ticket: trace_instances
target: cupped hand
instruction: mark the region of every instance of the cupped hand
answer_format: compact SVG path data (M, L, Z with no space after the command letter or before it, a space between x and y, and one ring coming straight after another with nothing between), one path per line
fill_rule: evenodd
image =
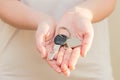
M81 40L82 40L82 42L80 46L77 46L73 48L68 47L66 50L62 49L60 49L60 50L57 57L57 64L61 65L61 69L65 75L69 76L70 72L70 70L76 69L75 68L75 66L77 62L80 55L83 57L86 56L87 53L91 46L94 34L94 33L91 20L92 18L92 14L87 10L81 9L77 9L77 8L74 10L72 10L65 13L61 19L57 27L57 31L58 29L59 31L60 27L64 27L68 29L71 34L71 37L77 38ZM64 34L67 34L63 32L61 32Z
M49 54L51 54L53 50L54 42L53 41L56 29L56 23L51 17L47 16L44 17L46 18L42 18L44 19L40 21L42 22L40 22L36 32L36 43L38 50L40 53L42 58L48 62L48 63L55 71L60 72L61 72L60 66L58 66L56 60L51 60L51 61L47 59L49 58L47 58Z
M90 15L89 17L89 11L83 11L81 10L82 13L72 10L74 11L69 11L64 14L59 23L57 26L57 30L56 28L56 24L54 20L50 18L49 17L44 19L40 24L37 30L36 35L36 39L37 47L39 51L40 52L42 57L46 60L55 71L60 72L62 71L66 76L69 76L71 70L75 69L75 66L77 62L80 55L84 57L87 53L91 45L94 34L92 25L90 17L92 16ZM56 33L60 27L64 27L69 30L70 34L71 32L71 37L75 37L81 40L82 40L82 44L73 48L69 47L65 49L62 47L60 48L56 57L54 60L48 60L48 54L51 54L53 49L54 44L53 40L55 35L55 31ZM67 33L64 30L60 33L67 35L69 34ZM86 13L88 12L88 14Z

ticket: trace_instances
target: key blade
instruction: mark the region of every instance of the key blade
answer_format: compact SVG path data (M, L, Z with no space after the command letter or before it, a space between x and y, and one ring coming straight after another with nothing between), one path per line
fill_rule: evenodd
M53 52L52 53L48 55L48 59L50 60L54 60L53 59L58 52L60 47L60 45L55 45L53 49Z
M73 48L74 47L80 46L82 42L80 39L76 38L69 38L66 42L68 46L69 47Z

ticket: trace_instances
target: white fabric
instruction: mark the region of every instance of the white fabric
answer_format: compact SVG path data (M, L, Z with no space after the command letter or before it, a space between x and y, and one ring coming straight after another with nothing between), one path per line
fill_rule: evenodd
M113 80L111 68L110 58L109 45L108 28L107 21L105 20L102 21L93 25L95 33L95 37L94 38L92 47L89 52L86 58L81 58L80 56L80 60L78 62L76 70L72 71L72 73L70 77L68 78L64 76L53 71L47 64L47 63L42 60L39 53L36 48L35 41L35 33L34 31L22 30L16 29L12 27L1 21L0 22L0 80ZM83 0L24 0L21 2L23 2L27 5L35 9L50 15L54 17L57 21L61 17L66 10L78 4L78 3L82 3Z

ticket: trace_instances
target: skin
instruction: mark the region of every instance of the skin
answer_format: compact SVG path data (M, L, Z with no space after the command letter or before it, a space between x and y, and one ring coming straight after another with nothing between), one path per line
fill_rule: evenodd
M91 44L92 44L92 40L94 36L94 31L92 25L92 23L94 23L102 20L108 16L109 16L112 11L114 10L116 2L116 0L84 0L84 2L77 5L71 9L65 12L63 16L61 18L59 22L55 22L54 18L46 14L39 12L33 10L27 6L17 0L0 0L0 18L7 23L17 28L21 29L36 30L36 41L37 47L42 57L43 58L47 61L54 70L60 73L62 72L63 73L67 76L71 75L70 74L70 70L76 69L75 68L75 66L80 55L84 57L87 53L90 48ZM67 28L73 34L72 36L82 39L82 45L74 48L69 48L65 50L61 47L59 51L58 50L57 58L51 61L50 62L47 58L47 55L51 53L53 48L54 42L53 44L53 39L56 34L57 30L62 26L63 26ZM65 33L63 32L62 32L63 34Z
M59 56L58 56L57 60L61 66L62 71L65 75L69 76L69 71L67 70L71 70L75 69L75 66L80 55L83 57L86 56L87 52L89 49L91 45L93 39L94 33L91 20L88 18L82 16L78 13L66 13L62 18L59 24L58 28L62 27L60 26L65 26L68 30L69 28L70 33L72 33L71 37L72 36L78 38L81 40L82 40L82 42L81 46L76 47L74 48L70 48L65 51L64 52L65 53L60 52L62 53L57 53L60 55L63 54L62 59L62 62L59 58Z

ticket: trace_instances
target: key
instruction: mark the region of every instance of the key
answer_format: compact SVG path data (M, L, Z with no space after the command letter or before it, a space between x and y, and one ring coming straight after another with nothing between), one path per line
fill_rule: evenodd
M81 40L77 38L72 37L68 39L67 39L66 43L68 47L69 47L73 48L81 45L82 41Z
M48 56L49 60L53 60L53 59L59 50L60 46L61 45L55 45L53 49L53 50L52 54L49 54Z
M55 37L54 42L56 45L64 45L66 42L68 38L67 36L62 34L59 34Z
M64 45L65 43L66 45L66 42L68 38L68 37L62 34L58 34L54 39L55 46L54 46L52 54L51 54L48 56L49 60L53 60L53 59L59 50L60 46Z

